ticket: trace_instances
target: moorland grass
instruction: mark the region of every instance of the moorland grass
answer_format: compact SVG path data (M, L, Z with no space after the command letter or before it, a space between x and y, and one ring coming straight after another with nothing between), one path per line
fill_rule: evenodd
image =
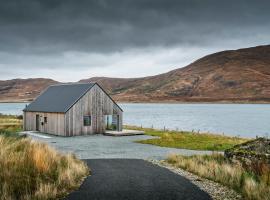
M131 126L126 126L125 128L140 130L144 131L146 135L155 136L158 137L150 139L135 141L143 144L148 144L160 146L164 147L168 147L185 149L200 150L221 151L233 147L234 145L242 143L248 141L248 139L241 138L237 137L232 137L221 135L216 134L202 133L183 131L177 131L159 130L148 128L142 128Z
M22 130L22 117L20 116L8 115L4 115L0 113L0 135L11 136L18 136L18 134L16 134Z
M63 196L79 186L83 178L88 175L89 171L85 163L79 160L73 155L69 154L65 155L58 152L46 144L31 140L30 138L25 138L19 137L18 132L22 130L22 116L2 115L0 114L0 184L0 199L6 200L19 199L17 200L36 199L40 200L47 199L55 199Z
M234 164L227 160L222 154L202 155L187 156L177 155L174 154L169 156L166 161L170 164L177 168L181 168L202 177L218 182L235 190L243 195L244 199L253 200L270 200L270 170L268 165L262 165L259 173L245 169L239 164Z
M76 159L74 155L69 154L65 155L58 152L52 148L45 144L26 138L0 136L0 195L1 199L6 200L17 199L21 200L32 199L53 199L61 197L65 195L72 190L78 187L81 183L83 178L87 176L89 172L89 170L84 162Z

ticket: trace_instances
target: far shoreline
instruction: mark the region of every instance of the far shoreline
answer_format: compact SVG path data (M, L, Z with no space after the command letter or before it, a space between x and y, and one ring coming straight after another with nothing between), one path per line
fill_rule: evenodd
M270 104L270 102L264 101L118 101L116 100L117 103L124 104L248 104ZM0 99L0 103L30 103L33 101L8 101L1 101Z

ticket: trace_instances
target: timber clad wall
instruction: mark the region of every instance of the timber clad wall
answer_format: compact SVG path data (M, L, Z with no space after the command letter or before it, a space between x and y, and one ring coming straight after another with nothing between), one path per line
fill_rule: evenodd
M101 89L99 85L96 84L81 97L75 104L70 107L66 113L58 113L40 112L24 111L24 130L29 131L36 130L36 115L40 115L39 126L39 131L41 132L63 136L87 135L91 134L100 133L104 133L106 125L105 122L105 115L112 115L116 120L118 117L118 130L122 131L122 111L114 101ZM84 126L83 121L83 116L91 116L91 126ZM47 117L47 123L44 122L44 117Z
M120 120L119 121L119 127L122 131L122 112L119 108L108 96L104 91L100 89L98 85L94 85L92 89L85 94L81 99L68 110L65 116L65 130L67 136L80 135L84 135L98 133L105 133L105 115L112 115L114 114L119 115ZM92 120L91 126L83 126L83 116L88 116L86 115L90 115Z
M40 132L41 132L58 135L63 136L65 135L64 130L64 113L52 113L34 112L24 112L24 118L28 120L24 120L24 130L29 131L37 130L36 129L36 115L39 115L40 120L39 121L39 128ZM47 117L47 123L44 122L44 117ZM43 122L43 126L42 124Z

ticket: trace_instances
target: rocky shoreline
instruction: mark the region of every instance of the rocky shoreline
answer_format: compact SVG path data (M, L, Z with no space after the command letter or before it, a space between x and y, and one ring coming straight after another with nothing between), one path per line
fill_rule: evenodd
M152 163L161 167L167 168L169 170L188 179L202 190L206 192L210 195L213 200L243 200L244 198L239 194L233 190L216 182L203 178L200 177L196 175L186 171L182 169L176 168L169 164L163 160L159 161L160 160L148 160Z

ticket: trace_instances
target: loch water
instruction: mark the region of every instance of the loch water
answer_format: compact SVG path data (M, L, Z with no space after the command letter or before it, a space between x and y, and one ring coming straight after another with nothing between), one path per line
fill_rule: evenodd
M124 111L124 124L163 129L180 130L184 130L200 132L206 132L253 138L257 136L261 136L266 137L270 136L270 104L176 104L154 103L120 103L120 105ZM0 103L0 113L9 114L22 114L22 109L25 107L26 103Z

